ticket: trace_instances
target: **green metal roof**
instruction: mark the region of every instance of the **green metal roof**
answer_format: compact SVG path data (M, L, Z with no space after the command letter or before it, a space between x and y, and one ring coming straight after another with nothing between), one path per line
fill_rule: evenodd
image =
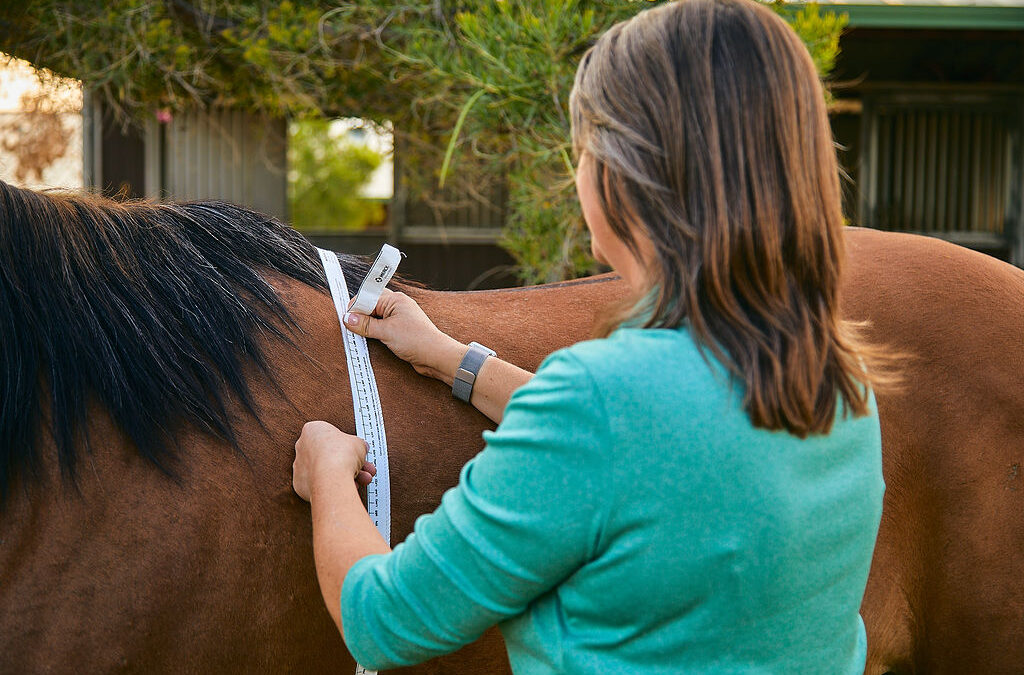
M928 4L916 2L910 3L858 2L852 3L826 1L818 2L823 11L849 14L849 28L884 28L1024 30L1024 3L1017 0L971 4L934 0Z

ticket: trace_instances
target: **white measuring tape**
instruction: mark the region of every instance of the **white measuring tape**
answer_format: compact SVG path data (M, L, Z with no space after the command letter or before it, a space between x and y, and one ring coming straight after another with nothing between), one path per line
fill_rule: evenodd
M366 339L344 328L344 316L348 311L349 296L346 281L336 254L323 249L318 249L341 326L354 407L356 435L365 440L368 447L366 459L376 465L376 475L367 488L367 511L386 543L391 544L391 501L387 444L379 395L369 356ZM394 273L401 258L399 250L385 244L360 287L351 310L368 315L372 312L382 291ZM369 671L357 664L356 675L372 675L377 671Z

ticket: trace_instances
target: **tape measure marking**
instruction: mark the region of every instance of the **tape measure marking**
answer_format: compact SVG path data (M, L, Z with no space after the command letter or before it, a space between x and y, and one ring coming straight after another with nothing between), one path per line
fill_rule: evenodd
M387 543L391 544L391 501L387 444L379 395L365 338L344 328L344 315L348 310L349 296L346 282L337 257L333 252L318 248L341 327L344 344L355 416L356 435L365 440L368 446L367 459L375 464L377 472L367 489L367 510L378 531ZM372 675L377 671L369 671L357 665L356 675ZM397 265L396 261L391 267L391 275ZM376 307L375 297L369 311ZM374 266L382 259L380 255Z

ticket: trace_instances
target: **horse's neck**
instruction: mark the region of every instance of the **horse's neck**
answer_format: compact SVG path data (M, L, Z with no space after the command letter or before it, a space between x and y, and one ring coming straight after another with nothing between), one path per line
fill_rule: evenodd
M324 608L313 569L309 509L291 490L292 447L306 420L324 419L351 433L354 419L341 331L330 297L296 281L274 280L301 331L292 332L293 346L271 337L265 346L274 382L252 368L247 374L259 421L237 404L230 412L241 453L195 429L179 430L178 480L170 480L143 458L101 410L90 418L91 454L81 462L77 493L62 482L55 461L44 461L38 485L16 486L0 519L0 607L0 651L14 672L68 671L86 654L88 670L166 671L180 668L237 672L293 670L343 672L353 667ZM435 509L444 490L457 482L461 466L482 447L481 431L490 423L469 406L453 399L446 385L420 376L372 340L371 355L380 390L391 459L393 541L404 539L419 514ZM616 284L600 283L539 290L465 294L412 291L439 327L464 341L475 339L496 349L505 358L532 370L548 352L587 336L596 310L616 294ZM488 666L471 672L496 672L503 653L495 648ZM67 612L68 598L89 612Z
M152 507L166 514L184 504L177 495L184 489L194 496L196 509L217 512L218 489L290 500L290 471L294 443L306 421L323 418L349 433L355 432L354 417L340 325L329 296L297 282L278 279L276 284L301 330L292 334L293 346L271 337L265 347L274 382L254 368L245 374L253 392L258 421L236 403L231 413L241 454L227 443L194 429L182 429L176 437L182 454L174 467L178 480L169 480L141 456L101 410L91 416L89 436L95 453L81 468L77 499L61 479L55 462L43 461L41 485L30 485L7 504L7 516L20 505L34 510L69 499L77 510L133 497L143 485ZM436 505L442 488L455 484L459 468L482 447L480 432L491 424L471 407L453 399L445 384L420 376L378 343L370 341L371 356L379 387L394 469L397 518L411 527L412 518ZM502 358L533 371L547 353L589 336L597 312L621 293L621 284L607 280L532 289L469 293L448 293L420 290L410 291L440 328L463 341L475 340L494 348ZM54 458L54 448L47 448L44 457ZM210 499L200 495L209 488Z

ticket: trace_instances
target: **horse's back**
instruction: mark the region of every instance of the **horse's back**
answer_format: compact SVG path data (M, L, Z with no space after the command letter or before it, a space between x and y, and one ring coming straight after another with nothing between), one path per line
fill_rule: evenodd
M902 390L879 395L887 489L884 512L863 611L869 634L869 675L885 672L1018 673L1024 660L1024 586L1020 582L1019 552L1024 548L1024 388L1024 271L991 258L935 239L852 229L848 237L848 263L843 305L849 318L869 321L868 336L904 355Z

